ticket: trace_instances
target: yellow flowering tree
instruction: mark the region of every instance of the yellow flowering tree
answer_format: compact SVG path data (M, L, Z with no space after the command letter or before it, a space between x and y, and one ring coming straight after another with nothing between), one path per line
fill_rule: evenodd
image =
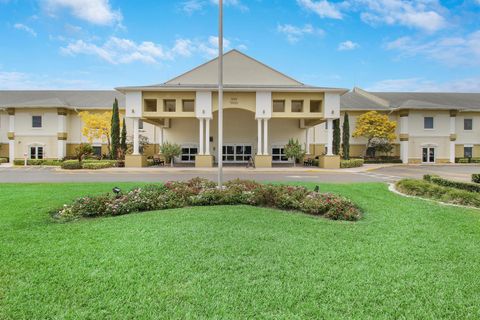
M365 152L371 145L372 139L382 139L390 142L396 138L395 132L396 128L396 123L389 119L388 115L382 114L375 111L371 111L361 115L357 118L356 127L352 135L354 137L363 137L367 139L367 143Z
M79 113L83 123L82 134L88 139L89 143L93 143L93 140L99 139L103 142L107 141L108 151L109 155L111 151L110 145L111 139L110 140L111 126L112 113L111 111L100 113L94 113L86 111L83 111Z

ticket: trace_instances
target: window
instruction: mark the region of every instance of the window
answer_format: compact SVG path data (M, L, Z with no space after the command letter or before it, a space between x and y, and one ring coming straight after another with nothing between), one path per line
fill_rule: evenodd
M93 153L96 157L101 158L102 156L102 147L100 146L93 146L92 149L93 149Z
M195 157L198 152L198 148L197 147L187 146L182 146L181 159L182 162L193 162L195 161Z
M139 128L139 130L143 130L144 128L144 123L142 119L139 119L139 124L138 122Z
M273 112L285 112L285 101L283 100L274 100L273 103Z
M182 111L185 112L194 112L194 108L195 104L194 100L183 100L182 103Z
M146 113L147 112L156 112L157 110L157 100L155 99L145 99L144 104Z
M464 130L472 130L473 128L473 119L464 119Z
M164 112L175 112L176 110L176 101L174 100L164 100Z
M44 149L43 151L43 146L31 146L30 149L30 159L43 159Z
M42 128L42 116L32 116L32 128Z
M295 101L292 101L292 110L290 111L295 112L303 112L303 101L299 100Z
M434 118L432 117L424 117L424 129L434 129Z
M464 157L467 158L472 158L473 156L473 147L471 146L464 146Z
M310 102L310 112L313 113L317 113L321 112L321 108L322 102L323 101L313 100L311 101Z
M285 150L284 147L273 147L272 150L272 161L275 162L288 162L289 160L285 154Z

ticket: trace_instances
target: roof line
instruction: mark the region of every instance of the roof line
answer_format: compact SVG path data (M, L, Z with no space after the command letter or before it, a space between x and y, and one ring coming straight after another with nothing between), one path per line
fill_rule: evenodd
M387 107L391 107L390 104L390 102L377 96L358 87L354 87L353 90L354 93L357 93L368 99L380 104L381 105Z
M223 54L223 56L225 56L234 52L236 52L258 63L274 72L283 76L299 84L300 85L305 85L305 84L279 71L254 58L236 49L232 49ZM175 80L208 64L218 59L218 56L189 70L169 80L164 82L163 84L166 84Z

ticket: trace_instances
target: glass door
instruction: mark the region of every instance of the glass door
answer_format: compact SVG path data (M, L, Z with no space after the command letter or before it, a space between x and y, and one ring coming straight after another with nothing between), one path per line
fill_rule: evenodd
M225 162L236 163L246 163L252 156L252 147L251 145L241 144L227 144L229 145L224 145L222 149L223 155L223 161Z
M423 147L422 150L422 162L425 163L435 163L435 148L433 147Z

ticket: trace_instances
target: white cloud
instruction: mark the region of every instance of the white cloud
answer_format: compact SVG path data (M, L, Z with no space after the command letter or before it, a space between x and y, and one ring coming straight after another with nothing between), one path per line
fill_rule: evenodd
M60 49L63 54L72 56L83 55L88 55L95 56L111 64L126 64L134 62L140 62L150 64L158 63L161 61L172 60L179 56L188 57L197 52L207 58L211 58L218 55L218 38L214 36L210 36L205 40L177 39L172 47L168 48L164 46L149 41L145 41L138 43L132 40L115 37L111 37L102 44L98 44L81 40L77 40L69 43ZM224 38L224 48L229 49L231 45L230 40Z
M421 55L440 62L449 66L468 65L472 66L473 65L477 66L480 65L480 30L461 37L440 37L434 40L424 43L417 41L410 37L402 37L394 41L387 43L386 49L399 51L402 56L409 57Z
M447 10L440 5L439 0L356 0L357 4L361 6L362 10L361 17L364 22L371 24L403 25L408 27L420 29L429 32L435 32L445 27L447 23L441 13Z
M112 9L109 0L41 0L44 9L50 14L55 15L59 10L64 9L69 10L72 15L80 19L96 25L106 25L121 24L122 18L123 18L120 10L116 10Z
M95 83L93 83L87 80L80 80L68 78L57 77L53 77L49 75L41 74L32 74L20 72L16 72L0 71L0 89L5 90L34 90L57 89L90 89L94 88L99 89L110 89Z
M480 78L470 78L460 79L444 82L437 82L420 78L407 78L405 79L389 79L380 81L367 88L368 91L379 92L385 91L396 92L480 92Z
M385 24L390 25L399 25L419 29L428 32L434 32L444 28L447 24L446 20L444 16L448 10L442 6L438 0L356 0L335 2L326 0L297 0L298 5L307 10L315 13L322 18L343 19L345 12L359 12L362 20L371 25Z
M316 1L310 0L297 0L297 3L302 7L307 10L312 11L322 18L342 19L343 16L340 10L339 5L329 1L325 0Z
M348 41L341 42L338 47L338 50L341 51L349 51L357 49L359 46L359 44L351 41L350 40L346 40Z
M15 29L24 31L35 37L37 36L37 34L35 30L25 25L20 23L16 23L14 26Z
M322 36L325 34L324 30L314 28L311 24L307 24L302 27L295 26L289 24L277 25L277 31L287 36L287 40L291 43L295 43L297 42L306 35L315 35Z
M203 10L205 6L210 5L218 5L219 1L217 0L187 0L182 2L180 6L182 10L188 14L191 14L197 11ZM230 6L234 7L242 11L248 11L248 7L239 0L224 0L222 4L226 7Z

